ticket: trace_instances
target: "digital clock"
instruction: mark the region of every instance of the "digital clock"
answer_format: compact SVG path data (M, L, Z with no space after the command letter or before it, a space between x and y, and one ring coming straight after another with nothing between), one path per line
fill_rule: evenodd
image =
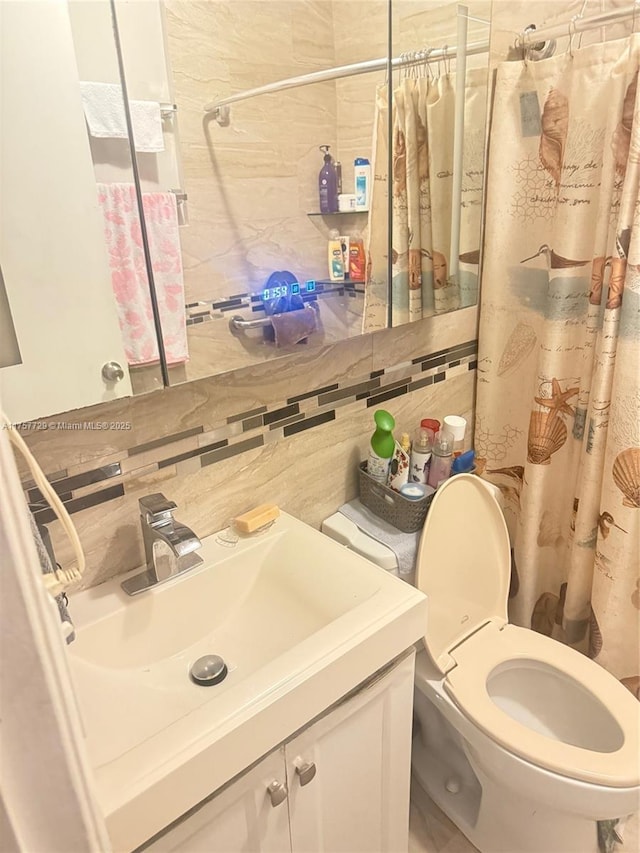
M284 282L265 287L262 292L262 298L265 303L280 298L299 294L301 289L300 284L296 281L292 282Z

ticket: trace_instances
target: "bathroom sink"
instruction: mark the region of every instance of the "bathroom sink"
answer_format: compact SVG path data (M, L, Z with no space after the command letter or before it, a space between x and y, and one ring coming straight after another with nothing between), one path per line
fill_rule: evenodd
M425 600L421 593L289 515L283 514L268 531L229 543L223 534L204 538L199 554L204 560L197 568L133 597L125 595L120 586L122 577L73 596L70 605L78 636L68 652L85 730L89 758L96 772L99 798L115 849L132 849L259 758L421 637L424 631ZM221 656L229 674L215 686L197 685L188 675L194 662L205 655Z

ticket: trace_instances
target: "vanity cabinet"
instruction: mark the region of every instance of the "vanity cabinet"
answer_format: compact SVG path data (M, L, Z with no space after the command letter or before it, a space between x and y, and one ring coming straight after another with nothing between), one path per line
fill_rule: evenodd
M236 853L398 853L407 849L408 831L411 730L414 667L414 651L380 672L202 804L195 807L172 826L138 850L157 853Z

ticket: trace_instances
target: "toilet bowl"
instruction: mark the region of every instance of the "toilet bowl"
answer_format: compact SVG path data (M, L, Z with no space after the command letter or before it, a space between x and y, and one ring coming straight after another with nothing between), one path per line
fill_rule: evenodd
M416 561L416 585L429 597L424 647L417 659L412 771L418 782L482 853L599 853L598 834L612 830L599 822L622 818L638 809L640 793L640 704L612 675L578 652L536 632L508 624L507 605L511 550L505 521L495 496L481 479L472 475L457 475L439 488L426 520Z

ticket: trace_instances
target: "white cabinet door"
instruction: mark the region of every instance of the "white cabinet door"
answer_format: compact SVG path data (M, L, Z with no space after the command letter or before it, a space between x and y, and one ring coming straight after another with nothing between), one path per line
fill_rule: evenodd
M289 819L288 802L286 795L277 805L273 805L268 789L273 782L285 784L284 746L270 754L225 789L189 812L177 823L149 844L139 849L156 853L241 853L290 853ZM275 794L274 801L279 799Z
M14 325L20 354L0 370L1 406L13 422L29 420L129 395L132 391L112 287L104 236L104 219L98 203L95 176L80 94L76 59L67 2L0 3L0 93L2 136L0 171L0 253L7 298L0 307L4 322ZM101 373L102 366L109 361L120 362L126 375L120 382L106 384Z
M390 670L309 727L286 745L286 753L292 849L296 853L400 853L407 850L408 834L411 733L414 668L414 650Z

